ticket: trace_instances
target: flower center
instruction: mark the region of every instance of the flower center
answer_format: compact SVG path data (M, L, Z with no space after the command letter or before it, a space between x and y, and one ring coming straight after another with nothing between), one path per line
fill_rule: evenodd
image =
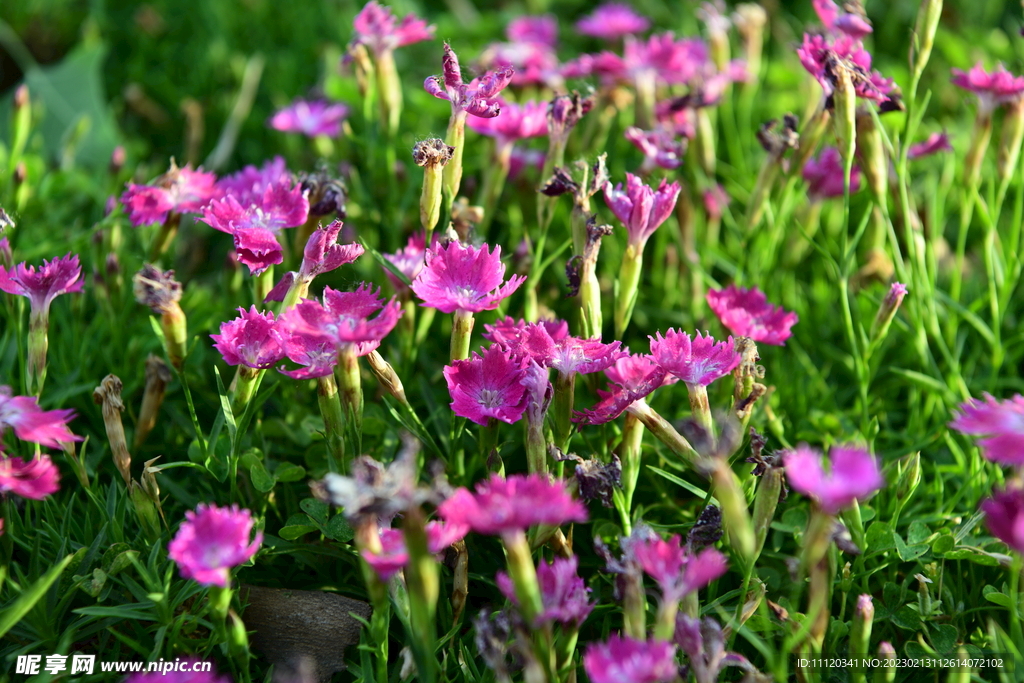
M492 389L481 389L478 399L478 403L482 406L489 409L493 409L501 406L503 403L500 392Z

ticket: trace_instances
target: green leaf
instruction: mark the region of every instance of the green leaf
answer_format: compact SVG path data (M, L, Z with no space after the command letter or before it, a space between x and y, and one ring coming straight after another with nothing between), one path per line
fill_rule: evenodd
M344 516L339 514L332 518L325 528L324 534L329 538L336 541L345 542L352 540L354 537L354 531L347 521Z
M883 551L892 549L896 547L895 539L896 535L890 526L884 522L876 521L869 526L865 534L865 543L867 548L872 554Z
M128 620L158 621L157 616L150 611L154 603L137 603L132 605L112 606L105 606L99 605L80 608L73 610L74 613L88 616L105 617L114 617L119 619Z
M326 525L328 517L329 509L327 503L314 498L305 498L300 503L300 508L310 516L315 522L321 526Z
M967 547L963 547L947 552L943 559L950 560L966 560L984 566L998 566L999 562L997 558L989 554L975 548Z
M306 473L305 469L301 466L295 465L289 463L285 463L277 467L274 473L278 481L285 482L291 482L298 481L304 478Z
M44 595L53 583L59 578L74 556L73 554L69 554L62 560L20 594L18 598L12 603L0 611L0 639L4 636L9 630L23 618Z
M250 468L250 474L254 488L263 493L267 493L273 489L276 483L276 479L266 471L262 463L256 462Z
M214 366L215 375L222 413L225 425L227 426L230 439L233 446L236 442L237 427L231 403L231 399L226 391L218 368Z
M930 640L937 653L941 655L952 654L956 649L959 638L959 634L957 628L951 624L941 624L934 628L935 632Z
M280 537L286 540L294 540L310 532L317 531L316 527L305 525L290 525L281 528L279 532Z
M925 543L931 535L931 532L927 525L918 520L914 520L910 525L907 535L907 541L909 545L915 545Z
M893 538L896 548L898 554L903 561L911 561L923 555L929 548L926 544L913 545L909 545L905 543L902 537L898 534L894 534Z
M944 534L936 538L932 545L932 552L937 555L942 555L947 553L955 547L956 542L952 534Z
M992 603L993 603L1007 609L1011 609L1011 601L1010 596L999 592L992 592L984 595L985 599Z
M696 496L700 498L706 497L707 493L698 487L662 469L649 465L647 469L692 493Z
M914 631L919 629L921 625L920 616L912 607L905 605L894 612L892 616L892 622L902 629Z

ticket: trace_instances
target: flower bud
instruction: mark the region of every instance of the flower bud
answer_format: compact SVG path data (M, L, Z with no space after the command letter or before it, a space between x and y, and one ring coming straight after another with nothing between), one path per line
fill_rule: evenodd
M784 485L784 469L780 460L774 456L767 456L760 460L764 464L763 471L760 477L755 495L752 518L755 538L754 555L755 560L761 554L779 502L785 498Z
M108 168L110 174L115 176L120 173L126 161L126 153L125 149L122 145L118 145L112 152Z
M159 538L161 531L160 519L155 502L137 481L128 481L130 496L142 529L147 538L154 541Z
M878 311L871 327L870 337L873 343L880 341L887 335L891 323L907 292L906 286L896 281L891 286Z
M873 605L872 596L868 594L862 594L858 597L853 617L853 622L851 627L848 652L855 662L853 670L860 673L864 671L863 665L860 661L869 651L870 639L875 609Z
M187 341L186 318L179 304L182 294L182 284L174 279L174 270L163 271L150 264L146 264L133 278L134 295L138 303L145 305L161 317L161 326L164 337L165 349L172 365L180 371L183 365Z
M383 388L393 397L404 405L408 405L408 400L404 391L404 385L392 366L375 350L369 353L366 357L372 371L377 378Z
M891 643L884 641L879 644L878 651L878 656L884 663L880 666L875 668L873 681L876 683L894 683L897 671L897 655L895 650Z
M424 168L424 178L420 201L420 213L421 223L426 231L428 245L431 234L439 219L442 200L442 185L443 169L451 161L455 148L446 144L443 140L432 138L417 143L413 149L413 159L416 164Z
M761 61L764 39L764 29L768 21L767 12L758 3L739 3L736 7L732 17L733 23L740 35L748 72L753 76L749 83L754 83L761 69Z
M133 442L135 449L141 445L155 425L158 414L164 398L166 387L172 377L172 373L164 361L151 353L146 359L146 380L143 398L136 427L136 431Z
M845 162L851 165L856 146L856 103L857 95L849 67L836 59L832 59L826 65L826 72L834 84L833 100L834 129L837 141L837 146Z
M1024 98L1019 98L1006 105L1007 111L1003 120L1001 137L998 150L997 163L998 177L1002 183L1008 183L1015 173L1020 154L1022 140L1024 140Z
M922 73L929 60L938 26L942 14L943 0L922 0L918 13L915 26L913 44L915 48L911 56L913 75L913 80L916 82Z
M121 381L117 376L109 374L93 392L93 398L95 403L101 406L104 423L114 462L121 474L127 486L131 487L132 482L130 473L131 457L128 449L120 413L125 409L121 396L123 385Z
M897 484L896 494L899 501L903 504L911 497L920 483L921 477L920 450L906 457L900 462L900 472Z
M582 97L577 90L570 94L558 95L549 102L547 113L547 120L549 139L560 139L563 145L574 127L578 124L579 120L590 111L594 103L594 96Z

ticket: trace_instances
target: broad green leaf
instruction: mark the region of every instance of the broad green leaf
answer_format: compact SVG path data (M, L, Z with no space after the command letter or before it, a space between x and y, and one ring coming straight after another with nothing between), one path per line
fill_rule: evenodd
M317 528L313 526L303 525L289 525L281 528L279 532L280 537L286 540L294 540L306 534L317 530Z
M285 482L291 482L298 481L304 478L306 473L305 469L301 466L286 463L277 467L274 473L278 481Z
M327 525L324 532L326 536L334 540L342 542L351 541L354 537L354 531L347 521L344 516L339 514L332 518Z
M267 472L262 463L256 462L250 468L250 474L254 488L263 493L267 493L273 489L276 483L275 478Z
M327 503L313 498L305 498L300 503L300 508L305 512L319 525L324 526L327 522L329 509Z

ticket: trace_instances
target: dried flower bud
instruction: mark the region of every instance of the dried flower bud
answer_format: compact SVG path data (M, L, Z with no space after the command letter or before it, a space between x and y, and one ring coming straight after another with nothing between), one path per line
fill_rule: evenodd
M833 109L833 119L838 148L843 158L847 163L851 163L856 146L856 105L857 95L854 80L855 74L849 64L834 55L829 55L825 64L825 75L834 88L831 98Z
M776 160L782 156L786 150L798 148L799 142L798 130L799 126L799 118L792 114L786 114L783 118L781 130L776 130L779 121L773 119L763 124L757 132L757 138L764 149Z
M130 471L131 457L128 449L120 413L125 409L121 396L123 385L120 379L111 373L102 380L101 384L93 391L94 402L101 406L104 423L114 462L121 474L127 486L131 486L131 475Z
M179 304L182 293L182 285L174 279L174 270L162 271L151 264L147 264L133 277L133 287L136 300L161 316L161 325L164 336L165 348L172 365L180 371L183 365L187 341L186 318Z
M860 555L862 551L854 542L848 528L837 520L833 528L832 539L840 550L848 554L855 555Z
M392 396L403 404L408 405L408 400L404 391L404 385L392 366L375 350L369 353L366 357L371 369L383 388Z
M696 554L701 550L712 545L722 538L724 534L720 509L713 505L708 505L702 512L687 536L687 548L691 554Z
M604 507L608 508L612 507L612 493L615 488L621 488L622 469L619 457L613 453L611 463L604 463L596 458L580 461L575 467L575 475L579 488L579 494L585 500L591 500L598 499Z
M150 353L146 361L146 383L142 402L136 427L136 431L133 442L136 449L140 446L155 425L158 414L163 401L167 384L172 380L172 374L169 368L162 359Z
M347 191L343 180L331 174L325 166L312 173L301 173L298 178L303 192L307 195L309 202L309 215L316 217L327 216L333 214L344 220L346 213Z
M448 164L451 159L455 149L454 147L448 145L442 140L438 138L429 138L416 143L412 151L414 163L420 167L441 168Z
M594 96L582 97L579 92L574 90L571 94L558 95L550 101L547 113L547 120L549 137L554 138L565 139L583 116L592 109L594 102Z
M554 197L569 193L576 194L579 189L578 185L565 169L558 167L554 167L552 176L541 186L539 192L550 197Z
M12 177L15 187L22 185L27 179L27 168L24 161L19 161L14 170Z

